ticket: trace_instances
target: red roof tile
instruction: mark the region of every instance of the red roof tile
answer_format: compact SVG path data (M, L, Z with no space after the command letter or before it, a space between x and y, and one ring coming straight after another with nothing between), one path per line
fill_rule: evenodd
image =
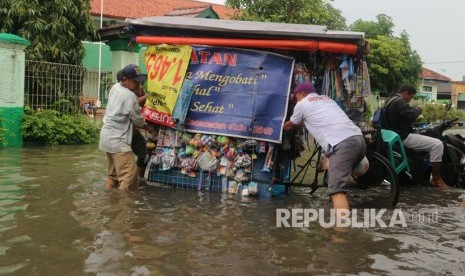
M166 13L165 16L176 16L191 17L195 17L203 12L210 8L207 6L202 6L204 7L187 8L179 9L175 9Z
M93 0L91 3L91 14L94 16L100 16L101 1L103 1L103 16L109 18L121 19L132 18L132 19L145 17L158 16L164 16L168 13L174 10L196 8L211 6L214 11L219 15L220 19L230 19L234 14L234 9L223 5L207 3L198 1L186 0Z
M451 79L445 76L431 70L426 68L422 67L422 79L425 79L443 81L450 82L451 80Z

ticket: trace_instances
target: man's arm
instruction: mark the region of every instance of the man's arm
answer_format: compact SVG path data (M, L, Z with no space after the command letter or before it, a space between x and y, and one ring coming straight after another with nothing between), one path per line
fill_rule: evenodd
M292 115L289 121L285 122L283 129L286 132L292 132L298 128L302 126L304 126L304 122L301 109L302 109L302 106L298 103L297 103L294 108L293 114Z
M139 105L142 107L145 105L146 100L148 96L147 94L144 95L138 98Z
M400 116L407 120L407 121L411 123L415 122L421 113L422 112L421 109L415 108L411 106L405 101L400 101L398 106L399 110Z
M129 110L130 110L129 117L131 121L135 126L139 128L143 128L145 123L145 119L142 115L141 112L141 108L138 101L136 100L135 100L131 103L132 102L128 100L127 103L128 104L130 105Z
M135 91L134 92L138 98L138 102L141 108L142 107L144 106L146 101L148 97L148 94L146 94L144 88L141 86Z
M288 122L285 122L284 127L283 126L284 131L289 133L292 132L300 126L298 125L296 125L290 121L286 121Z

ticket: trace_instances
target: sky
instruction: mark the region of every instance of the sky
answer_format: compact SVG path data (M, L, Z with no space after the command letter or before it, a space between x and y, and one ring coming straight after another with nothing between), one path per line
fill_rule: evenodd
M358 19L369 21L376 21L376 15L383 13L391 17L395 25L394 30L394 35L398 36L403 29L409 34L411 46L420 56L423 62L423 66L438 73L450 78L454 81L465 81L465 0L335 0L330 4L342 12L342 16L346 18L348 26ZM201 1L220 4L224 4L224 0L203 0Z

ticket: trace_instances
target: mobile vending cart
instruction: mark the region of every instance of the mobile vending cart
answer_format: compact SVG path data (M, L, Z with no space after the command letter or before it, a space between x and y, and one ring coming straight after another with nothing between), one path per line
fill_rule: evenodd
M142 111L150 126L147 146L150 156L145 178L151 183L201 190L219 191L269 197L286 193L290 176L291 160L298 156L303 144L296 143L295 137L283 133L283 125L292 113L291 91L300 82L307 80L314 82L319 92L329 95L344 108L361 108L363 96L370 93L366 65L363 61L364 47L363 33L332 31L323 26L219 20L177 17L153 17L126 21L121 31L135 43L148 45L145 55L145 60L148 77L146 92L150 95Z

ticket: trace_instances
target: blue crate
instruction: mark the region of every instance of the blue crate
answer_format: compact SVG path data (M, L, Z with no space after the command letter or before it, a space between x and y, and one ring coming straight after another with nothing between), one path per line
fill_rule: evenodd
M154 166L151 168L147 168L149 171L148 181L170 186L174 188L192 189L197 190L200 182L202 182L202 187L204 191L208 186L212 192L221 192L222 184L222 176L212 172L208 180L208 172L204 172L196 171L196 177L190 177L187 175L181 173L180 169L174 168L165 171L159 170L159 166ZM278 182L273 185L269 184L271 183L272 172L263 172L262 170L265 158L265 155L258 155L258 158L253 161L253 180L258 184L259 192L258 197L269 198L273 196L280 196L286 194L286 186L282 183ZM279 167L284 167L284 178L288 178L289 170L289 162L286 158L282 158L280 162L284 162L285 166L278 166Z

